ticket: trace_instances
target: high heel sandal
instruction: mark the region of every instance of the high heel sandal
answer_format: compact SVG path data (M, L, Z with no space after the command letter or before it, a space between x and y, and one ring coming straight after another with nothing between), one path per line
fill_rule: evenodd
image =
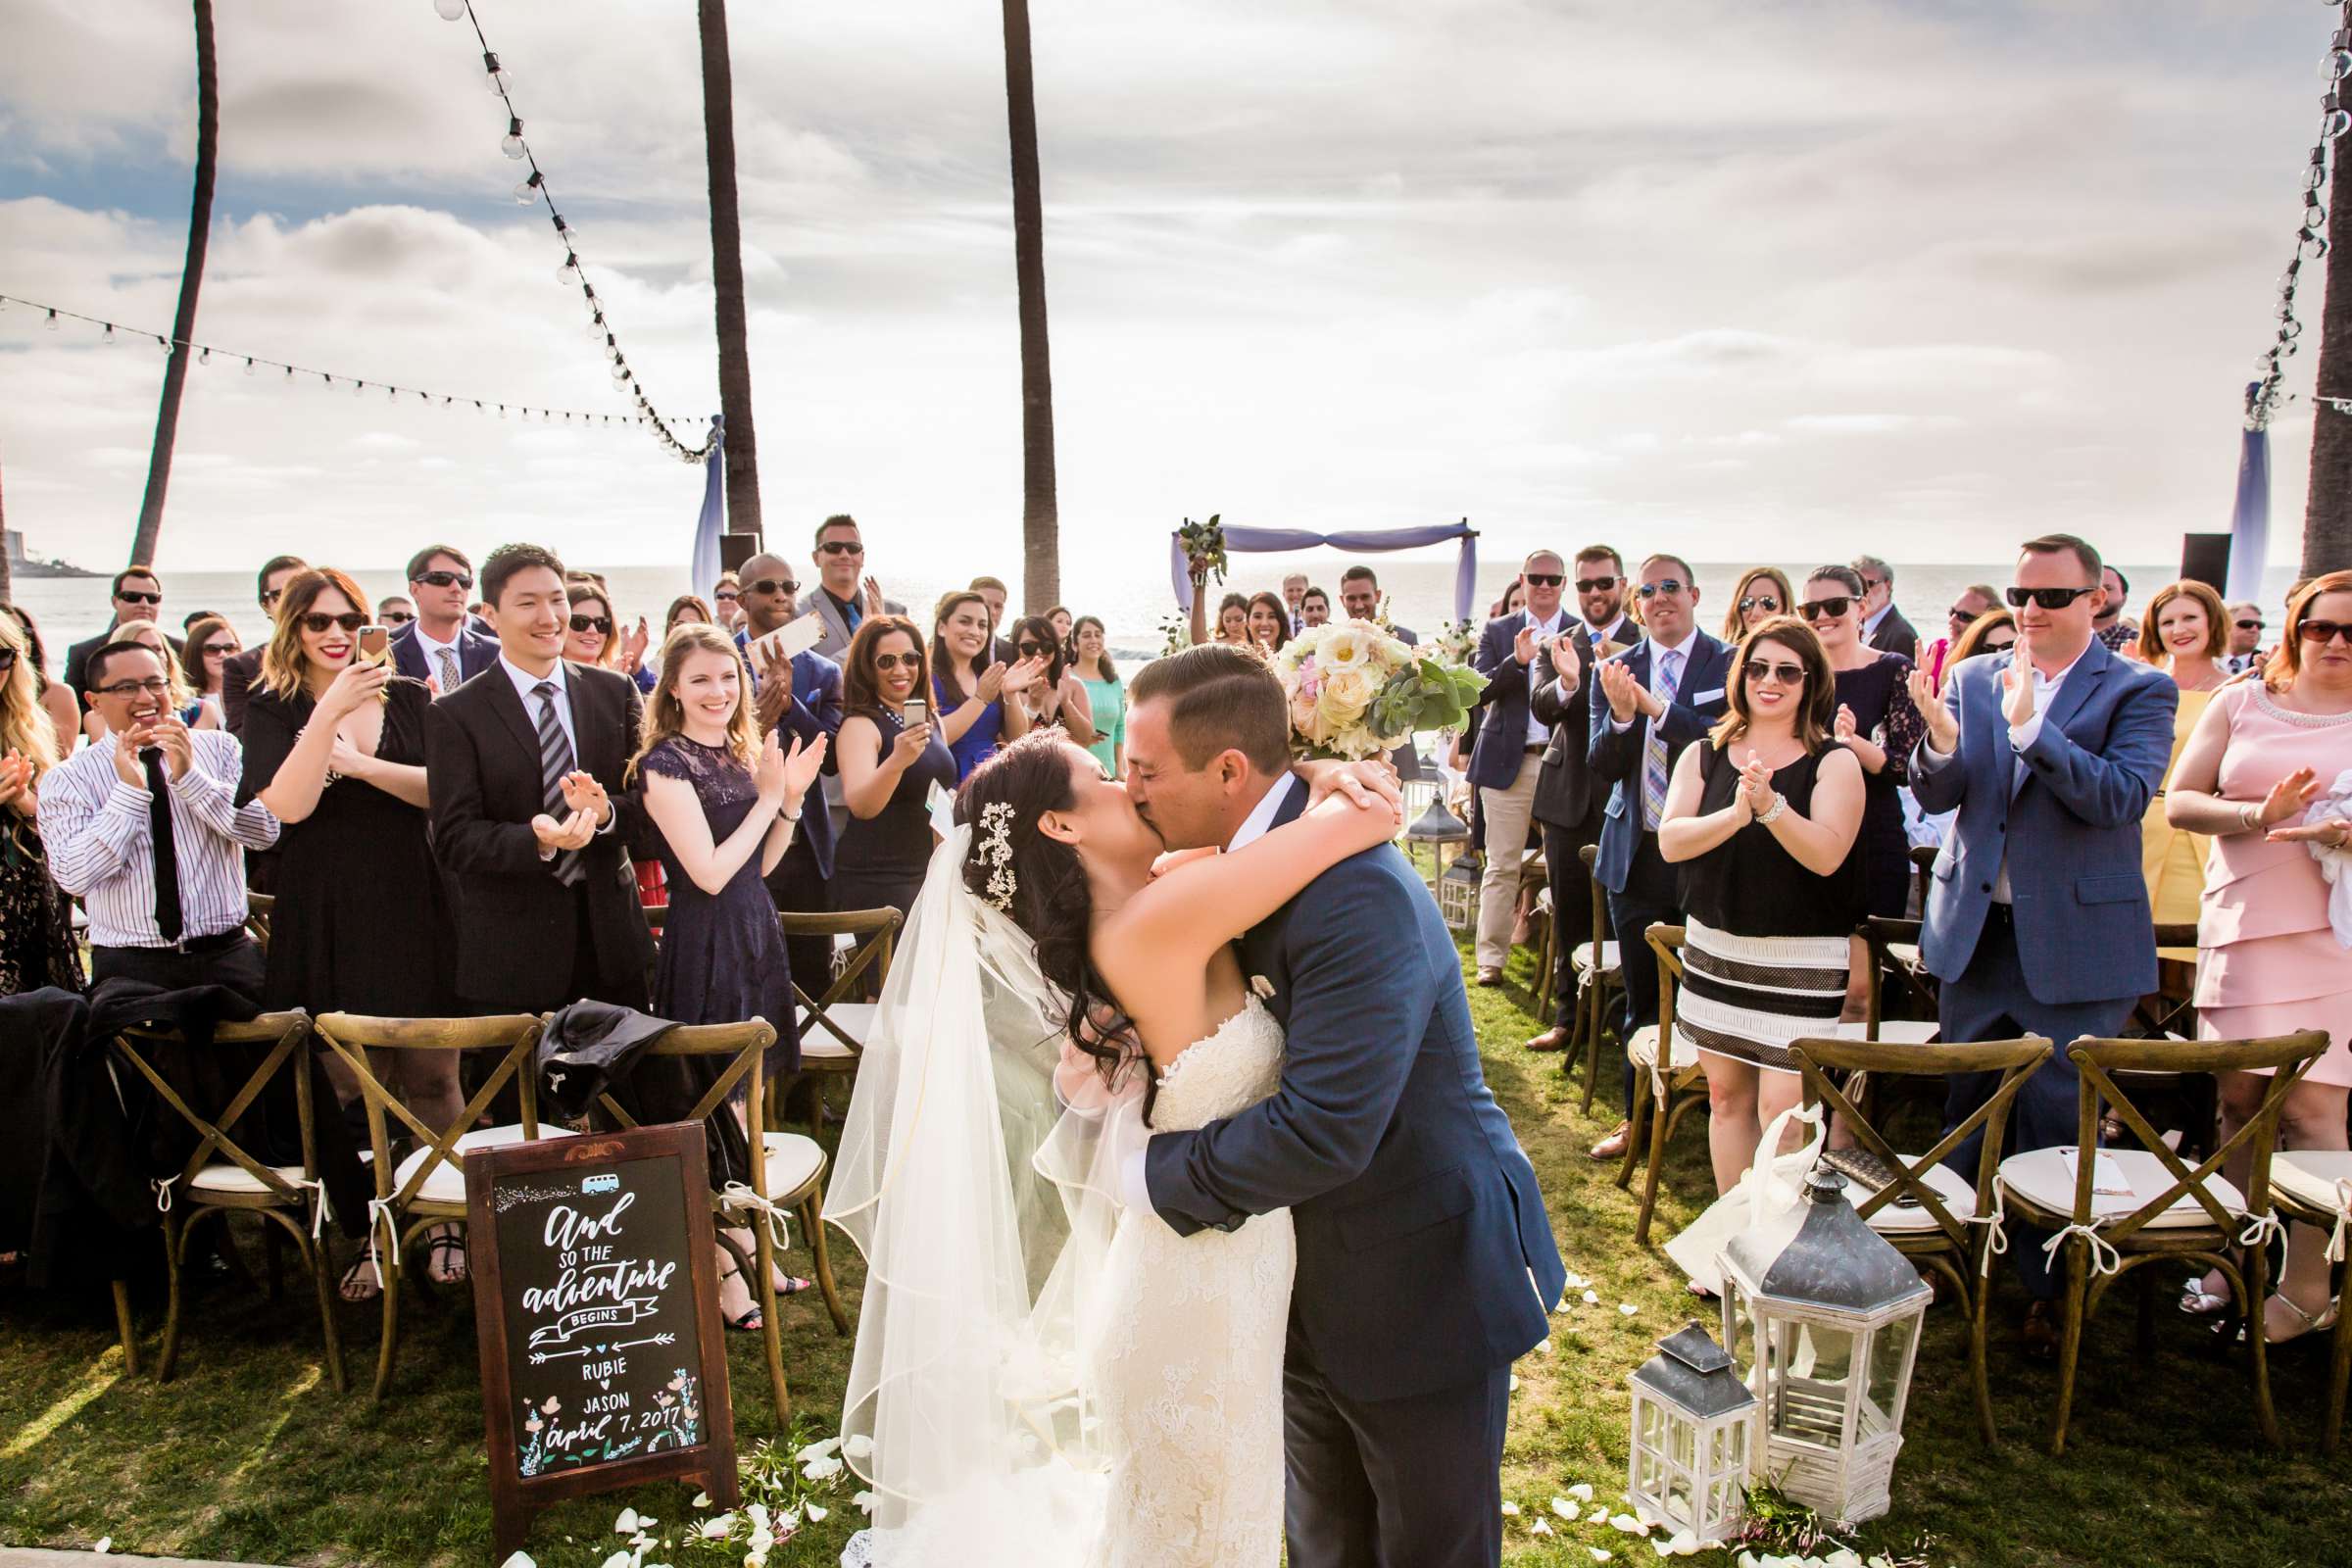
M2306 1310L2282 1293L2275 1293L2268 1298L2284 1306L2303 1325L2290 1334L2270 1338L2267 1333L2267 1301L2265 1317L2266 1345L2273 1349L2318 1335L2324 1335L2336 1325L2340 1309L2340 1298L2333 1298L2323 1312L2315 1314ZM2245 1343L2245 1328L2241 1324L2236 1338L2239 1345Z
M741 1332L760 1332L765 1327L760 1299L757 1294L749 1292L748 1279L730 1255L727 1268L720 1277L722 1285L728 1279L743 1279L750 1302L742 1313L727 1317L722 1308L722 1320L728 1329Z
M2181 1313L2195 1317L2221 1317L2229 1311L2232 1298L2227 1290L2219 1294L2207 1293L2203 1286L2203 1276L2195 1276L2184 1282L2179 1308Z

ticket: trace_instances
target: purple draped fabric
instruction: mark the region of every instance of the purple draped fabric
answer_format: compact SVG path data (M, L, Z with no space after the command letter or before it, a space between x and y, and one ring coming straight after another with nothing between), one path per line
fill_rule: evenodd
M1476 531L1464 519L1450 523L1386 530L1345 530L1326 534L1304 529L1228 526L1222 530L1228 554L1293 552L1328 547L1355 554L1390 553L1456 540L1460 542L1454 593L1454 620L1473 620L1476 579ZM1189 612L1192 606L1192 583L1180 536L1171 533L1171 569L1178 609Z
M2263 587L2268 555L2268 530L2270 508L2270 456L2267 425L2247 428L2242 432L2241 457L2231 519L2227 598L2231 602L2265 602Z

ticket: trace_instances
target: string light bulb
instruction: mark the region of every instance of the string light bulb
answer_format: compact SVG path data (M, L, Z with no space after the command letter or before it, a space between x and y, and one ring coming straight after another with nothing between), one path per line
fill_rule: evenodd
M116 345L117 339L113 323L108 322L104 324L104 331L102 337L102 346L111 348Z
M434 10L444 21L454 22L463 20L468 8L466 0L434 0Z
M47 330L54 332L59 330L59 320L58 312L54 309L50 309L47 313L45 324Z
M513 160L520 160L525 156L526 148L522 133L523 123L519 117L511 117L509 131L501 141L500 147L505 156Z
M511 91L514 81L514 75L503 67L497 54L486 50L483 55L483 63L490 91L503 95Z
M515 186L514 192L514 198L518 205L531 205L538 199L544 176L535 169L526 179Z
M558 283L565 285L572 285L578 281L577 256L567 253L556 274Z

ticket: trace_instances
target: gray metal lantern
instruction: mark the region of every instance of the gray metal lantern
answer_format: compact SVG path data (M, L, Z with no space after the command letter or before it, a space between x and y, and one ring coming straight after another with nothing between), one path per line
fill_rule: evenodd
M1783 1223L1759 1225L1736 1236L1722 1252L1724 1345L1745 1367L1748 1386L1763 1403L1760 1477L1842 1527L1886 1513L1922 1320L1934 1293L1909 1262L1856 1214L1843 1196L1844 1178L1818 1165L1806 1175L1802 1200Z
M1736 1372L1734 1358L1695 1322L1657 1343L1660 1353L1629 1376L1633 1398L1628 1487L1637 1511L1666 1522L1674 1533L1688 1532L1700 1546L1717 1544L1737 1532L1743 1516L1759 1401Z

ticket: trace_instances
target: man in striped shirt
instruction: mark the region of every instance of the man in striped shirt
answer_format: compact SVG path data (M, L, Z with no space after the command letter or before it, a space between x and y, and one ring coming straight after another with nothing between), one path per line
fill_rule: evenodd
M259 1001L266 968L260 949L248 933L244 853L274 845L280 825L261 803L234 804L243 762L240 743L224 731L192 731L170 710L170 684L158 656L140 644L116 641L93 651L87 663L87 700L108 730L43 779L38 821L56 884L84 902L89 915L93 979L126 978L172 990L207 984L225 985Z

